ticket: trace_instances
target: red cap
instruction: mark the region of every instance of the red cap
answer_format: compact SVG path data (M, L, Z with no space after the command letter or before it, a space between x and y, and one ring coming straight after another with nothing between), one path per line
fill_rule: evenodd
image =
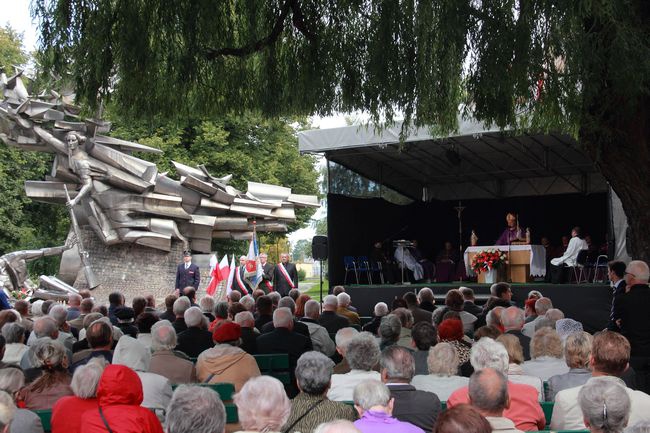
M239 324L229 321L221 321L215 328L213 332L213 341L220 343L228 342L236 340L241 338L241 328Z

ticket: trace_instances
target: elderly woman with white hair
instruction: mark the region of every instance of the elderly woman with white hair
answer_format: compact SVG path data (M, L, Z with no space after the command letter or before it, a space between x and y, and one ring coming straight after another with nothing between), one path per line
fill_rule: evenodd
M543 430L546 424L546 419L539 403L538 394L534 388L528 385L518 384L508 381L508 393L510 397L510 406L503 412L503 416L512 420L518 430L527 431ZM508 352L502 344L488 337L483 337L472 346L470 361L475 372L490 367L507 375L509 361ZM448 408L461 404L470 404L469 398L468 387L463 387L452 393L446 402Z
M546 401L554 401L557 393L565 389L571 388L583 385L592 377L592 373L589 367L593 337L588 333L583 331L578 333L572 334L567 337L564 347L564 358L569 370L567 373L553 376L548 379L548 387L546 397Z
M379 345L374 337L369 333L365 332L361 332L350 340L347 346L345 357L351 370L347 373L343 374L333 374L331 380L331 386L327 395L330 400L339 401L348 401L352 400L353 391L356 385L365 380L372 379L377 380L381 379L380 373L372 369L379 363L380 354Z
M52 433L82 433L81 416L86 410L97 410L98 406L97 393L98 385L103 372L107 364L104 358L92 358L87 364L76 369L73 376L71 385L74 395L65 397L58 400L54 406L52 412Z
M2 360L4 364L19 366L21 360L24 354L29 350L28 346L24 344L25 340L25 327L17 322L6 323L2 328L2 335L5 339L5 351Z
M563 357L563 351L562 342L559 336L555 330L547 327L545 327L536 331L530 343L531 360L524 362L522 367L525 374L539 377L542 381L546 381L552 376L568 373L569 369Z
M468 385L469 378L458 375L459 363L458 355L455 349L451 344L444 342L430 348L427 360L429 375L417 375L413 377L411 383L416 389L435 393L441 401L446 401L452 393L458 389Z
M631 402L627 392L623 384L617 382L608 377L594 377L587 382L581 389L578 395L578 400L584 419L585 426L593 433L622 433L627 426L630 414L631 406Z
M401 421L392 416L393 406L393 398L391 398L391 393L387 386L380 381L374 380L367 380L360 383L355 387L353 395L355 408L359 414L360 419L354 422L355 427L359 429L362 433L424 433L424 430L410 423Z
M151 347L152 353L148 371L162 376L166 378L173 384L180 384L196 382L196 370L194 365L190 360L182 358L174 353L174 349L177 344L177 337L174 328L169 324L155 327L152 331L152 340Z
M346 419L352 421L356 419L356 413L351 407L343 403L328 400L326 395L330 385L334 362L322 353L315 351L305 352L298 360L295 374L298 388L300 392L292 401L291 413L282 431L288 433L298 432L303 433L311 433L320 423L334 419Z
M65 348L60 342L44 337L36 341L32 347L34 359L34 367L42 370L42 375L33 382L21 390L18 394L17 400L24 402L24 407L31 410L44 409L51 409L55 402L61 398L73 394L72 390L70 386L71 378L67 370L68 366L68 361Z
M291 404L286 394L283 384L278 380L269 376L258 376L247 381L240 391L234 395L233 400L237 407L239 420L243 430L239 433L249 432L254 433L268 433L279 432L281 427L285 424L290 414Z
M17 408L11 426L7 433L43 433L43 428L39 416L29 410ZM25 384L25 377L22 371L17 368L4 368L0 370L0 391L4 391L14 399L18 392Z
M514 335L505 333L499 336L496 341L502 343L508 352L509 360L509 365L507 375L508 380L515 383L530 385L536 389L538 393L539 400L544 402L544 396L543 383L538 377L525 374L521 366L524 361L524 355L522 346L519 339Z
M381 318L387 315L389 311L387 304L383 302L378 302L374 307L372 320L364 325L363 324L362 330L370 333L376 335L380 326Z

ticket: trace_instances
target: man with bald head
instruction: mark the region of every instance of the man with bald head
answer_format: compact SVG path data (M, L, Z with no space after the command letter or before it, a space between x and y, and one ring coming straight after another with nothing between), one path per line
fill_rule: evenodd
M648 284L650 273L648 265L644 261L636 260L628 264L625 272L626 292L621 298L620 305L616 306L615 317L620 317L617 321L622 333L628 340L631 347L630 364L636 372L637 388L646 393L650 393L650 322L647 318L648 311L650 311L650 288Z
M493 432L519 433L522 431L517 429L513 421L503 416L503 412L510 407L510 400L507 383L507 377L503 373L492 368L485 368L472 374L470 378L468 389L470 404L476 408L489 422Z
M509 307L502 311L500 318L502 325L504 329L504 333L512 335L518 338L523 350L524 360L530 360L530 338L521 332L525 322L524 311L516 307Z
M68 305L66 321L70 321L76 319L80 314L80 304L83 298L78 294L71 293L68 297Z

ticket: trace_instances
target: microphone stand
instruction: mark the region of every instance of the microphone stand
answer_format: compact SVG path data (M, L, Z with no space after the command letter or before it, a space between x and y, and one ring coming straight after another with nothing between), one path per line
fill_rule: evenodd
M457 213L458 223L459 248L459 261L462 257L464 262L464 254L462 244L462 213L465 208L459 199L458 206L454 207ZM459 277L459 281L463 283L463 273L461 273ZM458 266L456 263L456 269Z

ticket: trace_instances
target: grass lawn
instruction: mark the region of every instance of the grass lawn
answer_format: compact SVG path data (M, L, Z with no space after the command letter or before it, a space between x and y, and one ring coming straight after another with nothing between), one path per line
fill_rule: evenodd
M319 300L320 294L320 280L317 278L311 278L303 281L300 283L313 283L312 287L303 293L308 295L314 299ZM329 288L329 284L328 280L324 279L323 282L323 296L327 296Z

